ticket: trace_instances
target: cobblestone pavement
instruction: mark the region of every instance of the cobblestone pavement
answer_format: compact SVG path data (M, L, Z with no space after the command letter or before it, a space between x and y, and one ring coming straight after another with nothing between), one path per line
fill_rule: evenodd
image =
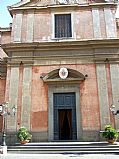
M119 155L113 154L88 154L84 155L76 154L7 154L5 155L1 154L0 157L0 159L119 159Z

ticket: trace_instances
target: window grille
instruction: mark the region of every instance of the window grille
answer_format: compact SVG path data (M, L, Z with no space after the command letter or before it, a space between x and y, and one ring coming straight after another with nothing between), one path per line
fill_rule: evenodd
M71 21L71 14L56 14L55 17L55 38L65 38L72 37Z

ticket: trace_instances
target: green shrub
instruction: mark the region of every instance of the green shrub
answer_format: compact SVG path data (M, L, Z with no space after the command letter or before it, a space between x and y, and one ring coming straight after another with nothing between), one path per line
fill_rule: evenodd
M102 134L102 136L109 140L116 139L117 139L119 135L117 131L110 125L106 125L105 128L105 130Z
M17 134L17 138L19 139L19 141L31 140L32 136L27 129L28 128L22 127L18 130Z

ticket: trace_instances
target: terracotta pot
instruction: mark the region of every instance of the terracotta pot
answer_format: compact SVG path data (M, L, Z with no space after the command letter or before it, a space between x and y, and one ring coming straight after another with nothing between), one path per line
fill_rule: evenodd
M113 144L116 142L116 139L108 139L108 141L107 139L108 143Z
M29 140L23 140L25 141L20 141L21 144L25 144L29 142Z

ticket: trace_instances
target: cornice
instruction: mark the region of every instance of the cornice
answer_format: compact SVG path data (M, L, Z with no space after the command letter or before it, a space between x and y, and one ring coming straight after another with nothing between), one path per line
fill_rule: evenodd
M68 64L72 63L119 63L119 39L106 39L100 40L102 39L98 40L85 40L75 41L55 42L44 42L24 43L11 43L2 45L3 50L8 54L7 60L10 65L18 65L22 62L23 64L30 65L43 65L58 64L62 62L60 61L63 61Z
M115 48L115 47L119 48L119 38L115 38L117 39L106 39L86 40L70 41L63 41L47 42L41 42L25 43L14 43L2 44L1 46L2 48L7 54L12 51L20 52L25 51L36 51L43 50L45 51L50 49L51 50L59 50L57 49L63 50L67 50L65 49L69 50L76 49L74 50L79 49L77 50L91 48L91 49L102 48Z

